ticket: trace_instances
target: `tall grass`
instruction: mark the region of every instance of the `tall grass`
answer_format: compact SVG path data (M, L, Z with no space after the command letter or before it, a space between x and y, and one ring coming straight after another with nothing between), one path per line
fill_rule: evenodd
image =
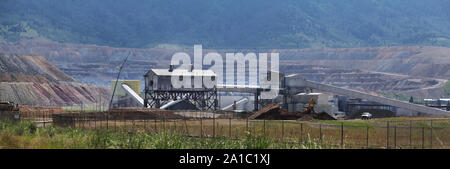
M149 133L142 131L130 132L126 131L122 131L93 130L85 129L63 128L51 126L41 127L37 127L34 123L26 122L15 123L7 121L0 121L0 148L22 148L31 149L35 148L42 149L279 149L290 148L302 149L311 148L315 149L326 148L318 141L309 137L302 142L288 143L282 143L277 139L261 135L258 135L248 132L244 138L238 139L232 139L224 137L207 138L191 137L186 136L176 131L169 130L162 132Z

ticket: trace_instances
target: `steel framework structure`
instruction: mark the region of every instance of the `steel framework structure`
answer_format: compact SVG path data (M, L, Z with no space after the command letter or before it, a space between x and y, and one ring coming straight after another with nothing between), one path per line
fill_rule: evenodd
M146 90L145 92L144 107L159 108L164 105L170 102L175 100L182 99L186 100L190 102L202 110L218 110L218 93L216 88L209 89L205 89L207 88L199 90Z

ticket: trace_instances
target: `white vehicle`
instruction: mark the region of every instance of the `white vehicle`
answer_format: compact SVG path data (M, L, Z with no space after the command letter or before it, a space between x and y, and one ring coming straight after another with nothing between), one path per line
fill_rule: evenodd
M369 112L365 112L361 115L361 119L363 120L367 120L372 119L372 114L369 113Z

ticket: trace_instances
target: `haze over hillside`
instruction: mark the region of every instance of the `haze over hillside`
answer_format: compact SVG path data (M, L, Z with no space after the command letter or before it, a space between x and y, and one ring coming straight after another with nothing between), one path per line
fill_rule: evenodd
M377 47L373 48L312 49L275 49L263 50L267 52L280 52L280 71L287 74L298 73L310 80L358 90L373 92L388 92L403 93L408 96L432 98L450 94L450 90L444 90L443 86L450 75L450 48L444 47ZM120 65L129 51L133 53L125 66L121 75L122 79L134 79L143 80L143 75L151 68L165 68L169 65L171 56L177 52L186 52L193 56L193 49L154 49L116 48L104 46L60 43L39 39L32 40L22 40L17 43L0 43L0 52L21 54L34 53L45 57L63 71L81 82L99 85L109 85L109 81L116 78ZM234 50L225 50L203 49L204 54L215 51L225 56L224 52L238 52ZM255 52L254 50L243 50L239 52Z
M450 1L444 0L288 0L277 1L273 0L169 0L129 0L125 2L120 0L98 0L92 1L80 0L3 0L0 3L0 41L14 41L24 38L34 38L39 37L61 42L94 44L118 47L128 47L141 48L172 45L191 46L195 44L201 44L209 48L290 48L345 47L380 46L411 46L419 45L442 46L450 46Z

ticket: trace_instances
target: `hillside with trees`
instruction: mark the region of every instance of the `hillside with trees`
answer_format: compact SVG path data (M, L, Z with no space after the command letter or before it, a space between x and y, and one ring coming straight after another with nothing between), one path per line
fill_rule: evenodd
M49 39L57 42L91 44L119 47L148 48L157 47L183 47L201 44L209 48L316 48L331 47L335 48L348 47L396 46L413 46L417 45L434 46L450 46L450 2L446 0L330 0L285 0L281 1L265 0L188 0L129 0L125 2L120 0L98 0L94 1L80 0L1 0L0 5L0 41L16 41L20 39L39 38Z

